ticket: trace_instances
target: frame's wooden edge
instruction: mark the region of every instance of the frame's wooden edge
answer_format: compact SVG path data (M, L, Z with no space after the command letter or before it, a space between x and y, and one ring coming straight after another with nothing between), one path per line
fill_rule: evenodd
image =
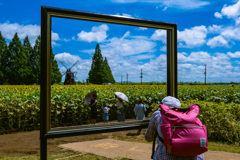
M52 14L59 13L67 14L69 15L73 15L75 16L80 15L88 17L102 17L108 19L115 19L119 21L124 20L136 22L144 22L153 24L170 26L173 27L177 26L177 24L175 23L171 23L159 21L157 21L142 19L129 17L125 17L112 15L96 13L89 12L85 12L77 10L65 9L55 7L41 6L43 8L48 12Z
M132 121L118 122L102 123L93 125L91 124L79 125L71 126L59 127L51 128L50 131L58 131L62 130L79 129L83 129L96 128L100 129L103 128L116 127L126 125L126 126L129 125L134 124L134 125L138 124L142 125L143 124L148 124L150 120L136 120Z
M46 114L47 112L48 95L46 94L47 92L48 85L47 76L48 72L47 72L49 65L44 65L44 63L48 62L47 49L47 42L46 40L48 35L47 34L48 27L47 26L48 18L48 14L45 8L41 7L41 53L40 60L41 64L40 69L41 74L40 95L40 148L41 160L46 160L47 158L47 138L45 137L47 132L48 132L47 125L47 118L48 118Z
M50 122L51 114L50 110L51 102L51 68L50 64L51 42L51 21L52 17L57 17L62 18L84 20L89 21L111 23L116 24L133 26L144 27L167 30L167 95L177 97L177 24L146 20L124 17L119 17L112 15L108 15L85 12L70 10L55 8L51 7L41 6L41 75L40 98L40 136L40 140L41 159L47 159L47 138L53 138L91 134L110 132L143 128L148 128L148 123L139 124L135 123L131 125L121 125L109 128L104 127L87 129L88 130L79 130L75 129L65 130L58 130L50 128Z
M125 125L113 127L105 128L97 128L93 129L93 128L86 130L74 129L76 130L62 130L58 132L59 131L52 131L50 130L45 136L47 139L52 138L59 138L64 137L77 136L82 135L95 134L102 133L113 132L122 131L131 130L147 128L148 127L148 123L140 125L135 125L125 126Z
M99 22L108 23L118 24L125 25L137 26L141 27L156 28L160 29L169 30L173 29L173 28L178 25L174 23L169 23L158 21L154 21L141 19L126 17L121 17L112 15L100 14L95 13L78 11L74 10L69 10L57 8L50 7L44 6L44 7L52 17L57 17L62 18L73 19L82 20Z

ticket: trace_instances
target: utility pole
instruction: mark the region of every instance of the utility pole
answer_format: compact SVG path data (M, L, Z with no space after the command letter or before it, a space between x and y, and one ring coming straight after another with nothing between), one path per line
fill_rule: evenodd
M128 72L127 74L127 85L128 83Z
M143 78L142 73L142 68L141 70L141 77L140 75L141 81L141 86L142 84L142 76Z
M122 77L124 76L121 76L121 85L122 83Z
M205 72L202 74L205 74L205 86L206 84L206 63L205 66Z

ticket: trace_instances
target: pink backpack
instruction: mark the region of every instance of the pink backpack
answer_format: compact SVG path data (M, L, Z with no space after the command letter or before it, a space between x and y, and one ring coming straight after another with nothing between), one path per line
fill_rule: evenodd
M163 136L163 140L160 136L158 136L160 140L167 148L168 153L173 154L171 155L188 156L196 156L201 154L207 151L208 150L207 129L197 117L199 110L200 106L198 104L194 104L190 106L186 109L176 109L174 110L163 104L160 104L159 106L162 119L161 131ZM185 112L182 111L187 111Z

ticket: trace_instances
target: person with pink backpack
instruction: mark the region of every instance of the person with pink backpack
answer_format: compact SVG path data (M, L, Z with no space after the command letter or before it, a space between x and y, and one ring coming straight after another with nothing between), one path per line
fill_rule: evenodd
M201 121L197 117L199 112L200 106L196 104L194 104L185 109L180 109L181 105L180 101L176 97L167 96L162 100L162 104L159 105L159 110L155 111L151 117L147 131L145 133L145 139L149 142L153 141L153 153L151 158L154 160L204 160L204 155L203 153L207 151L208 144L207 137L207 130L205 125L202 125ZM155 153L155 142L156 136L158 144Z

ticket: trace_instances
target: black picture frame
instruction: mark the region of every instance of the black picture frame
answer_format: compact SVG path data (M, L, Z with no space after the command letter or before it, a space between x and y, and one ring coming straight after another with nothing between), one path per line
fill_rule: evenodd
M158 29L163 29L167 31L167 95L170 96L177 97L177 24L146 20L109 15L93 13L50 7L45 6L41 6L41 73L40 96L40 152L41 160L47 159L47 138L55 138L73 136L91 134L110 132L128 130L143 128L147 128L149 120L137 121L124 122L112 123L101 125L87 125L64 127L55 128L51 128L51 112L50 108L51 104L51 29L52 17L81 20L85 21L89 21L109 23L116 24L141 27L151 28Z

